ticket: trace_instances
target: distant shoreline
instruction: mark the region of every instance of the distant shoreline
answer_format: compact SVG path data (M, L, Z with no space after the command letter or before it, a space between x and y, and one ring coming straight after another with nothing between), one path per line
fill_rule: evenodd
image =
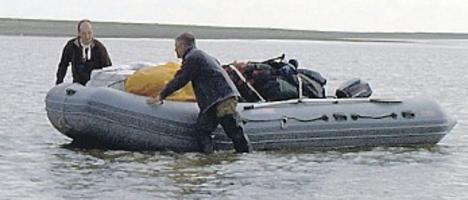
M345 32L323 31L296 30L261 28L222 27L208 26L178 25L138 23L103 22L94 22L97 37L106 38L173 38L182 32L187 31L193 32L199 39L257 39L302 40L339 41L364 42L405 42L405 40L424 39L468 39L468 34L464 33L399 33ZM40 20L0 18L0 35L23 36L71 37L76 35L76 27L77 21Z

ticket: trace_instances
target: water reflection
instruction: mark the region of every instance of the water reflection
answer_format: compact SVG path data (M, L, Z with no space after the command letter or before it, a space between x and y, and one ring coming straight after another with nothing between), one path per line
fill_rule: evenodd
M85 197L102 197L102 194L109 197L114 197L116 184L121 184L127 186L123 190L130 193L147 194L162 193L164 198L232 198L242 196L242 191L246 192L252 197L259 197L254 190L262 191L279 190L284 189L289 192L298 191L306 185L319 191L323 189L319 185L328 184L330 179L335 180L336 176L346 176L339 169L348 164L348 169L376 167L396 167L405 168L417 165L435 165L450 162L452 148L447 146L436 145L429 147L405 147L375 148L363 150L353 149L334 151L312 151L292 152L284 151L256 152L252 154L236 154L229 151L208 155L196 153L155 152L137 152L63 147L66 151L74 151L73 155L69 153L55 155L59 161L52 165L51 173L57 177L61 177L67 180L59 183L61 190L73 190L77 193L92 192Z

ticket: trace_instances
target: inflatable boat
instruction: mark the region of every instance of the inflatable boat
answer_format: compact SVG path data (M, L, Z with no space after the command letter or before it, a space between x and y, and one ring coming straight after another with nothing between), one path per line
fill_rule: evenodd
M248 135L255 150L294 150L303 149L322 150L342 148L358 148L362 147L432 145L437 143L457 124L435 101L425 98L390 99L357 98L325 99L295 99L271 102L240 103L237 108L242 118L245 133ZM61 84L53 88L48 92L45 100L47 115L52 125L63 134L77 141L85 143L97 143L112 149L139 150L169 150L179 152L197 151L194 124L199 111L195 102L165 101L162 105L152 106L146 104L147 97L131 94L109 86L105 87L84 86L77 84ZM214 133L215 149L220 150L232 149L232 144L220 127Z

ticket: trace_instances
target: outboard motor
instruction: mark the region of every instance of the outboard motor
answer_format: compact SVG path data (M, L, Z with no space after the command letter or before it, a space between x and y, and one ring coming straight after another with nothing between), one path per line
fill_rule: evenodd
M342 84L336 91L336 97L339 98L355 98L370 97L372 93L372 91L368 83L359 79L360 78L354 78Z

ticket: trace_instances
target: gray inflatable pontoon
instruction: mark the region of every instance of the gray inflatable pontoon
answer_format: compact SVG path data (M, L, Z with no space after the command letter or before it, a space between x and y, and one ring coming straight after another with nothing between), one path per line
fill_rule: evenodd
M294 149L313 149L317 150L362 147L430 145L436 144L452 129L456 122L448 116L436 102L425 99L387 100L369 99L304 99L300 102L294 100L264 103L240 103L238 109L244 122L244 130L249 137L255 150ZM50 89L45 100L48 118L55 128L65 135L78 141L98 143L113 149L140 150L170 150L180 152L197 151L194 125L198 111L197 103L165 101L163 105L151 106L146 104L147 97L134 95L115 89L103 87L86 87L76 84L62 84ZM214 133L216 150L232 149L232 144L220 128Z

